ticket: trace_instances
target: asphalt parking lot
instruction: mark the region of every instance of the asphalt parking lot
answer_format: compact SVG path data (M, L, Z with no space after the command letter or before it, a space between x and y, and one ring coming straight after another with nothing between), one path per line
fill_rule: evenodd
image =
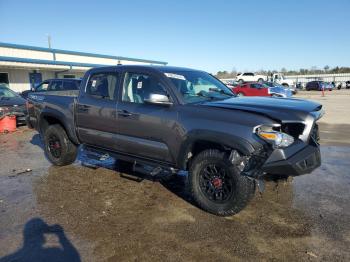
M321 102L325 106L326 114L320 121L322 166L311 174L277 181L267 179L265 193L257 193L247 208L235 216L226 218L213 216L195 207L184 189L186 182L183 176L167 182L145 180L138 182L123 178L119 169L115 170L110 162L100 164L108 168L92 168L82 164L88 162L83 151L75 164L64 167L52 167L44 156L41 140L36 132L22 127L16 133L0 135L0 261L24 255L30 249L36 259L48 247L57 247L52 254L52 258L62 257L63 261L166 261L201 261L273 260L294 261L350 261L350 160L350 137L349 90L335 90L322 97L320 92L300 92L296 96Z

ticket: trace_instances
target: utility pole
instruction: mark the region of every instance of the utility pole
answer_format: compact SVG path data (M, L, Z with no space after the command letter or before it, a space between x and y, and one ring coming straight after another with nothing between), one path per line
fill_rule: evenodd
M49 34L47 35L48 47L50 49L52 49L51 44L51 37ZM54 51L52 51L53 57L54 62L56 59L56 55Z
M51 37L48 33L47 38L48 44L48 48L52 49L51 48Z

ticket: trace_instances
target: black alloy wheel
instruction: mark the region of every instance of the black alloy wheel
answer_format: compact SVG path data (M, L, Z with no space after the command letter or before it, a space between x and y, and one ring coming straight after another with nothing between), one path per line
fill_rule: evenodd
M234 182L232 176L229 175L229 171L226 167L219 165L213 164L209 164L202 169L200 173L200 188L203 194L210 200L217 203L223 203L231 198L234 190Z

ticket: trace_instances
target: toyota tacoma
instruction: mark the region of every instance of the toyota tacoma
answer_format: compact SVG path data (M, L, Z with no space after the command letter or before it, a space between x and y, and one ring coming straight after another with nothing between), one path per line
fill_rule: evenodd
M133 168L139 170L146 166L150 175L175 174L181 171L188 171L188 188L194 200L200 208L217 215L226 216L235 214L242 210L254 195L256 184L259 186L265 174L295 176L309 173L321 165L317 120L323 115L322 106L314 102L297 99L265 98L261 97L238 97L220 81L206 72L191 69L163 66L145 66L120 65L116 66L94 68L87 71L78 91L63 91L37 92L29 95L27 106L29 126L38 130L43 138L46 156L54 165L63 166L75 162L79 145L113 155L120 161L132 164Z

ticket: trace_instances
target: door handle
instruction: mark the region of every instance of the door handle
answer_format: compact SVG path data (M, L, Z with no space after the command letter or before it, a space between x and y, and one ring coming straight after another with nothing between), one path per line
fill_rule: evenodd
M127 117L132 115L133 114L126 110L118 110L118 115L122 116Z

